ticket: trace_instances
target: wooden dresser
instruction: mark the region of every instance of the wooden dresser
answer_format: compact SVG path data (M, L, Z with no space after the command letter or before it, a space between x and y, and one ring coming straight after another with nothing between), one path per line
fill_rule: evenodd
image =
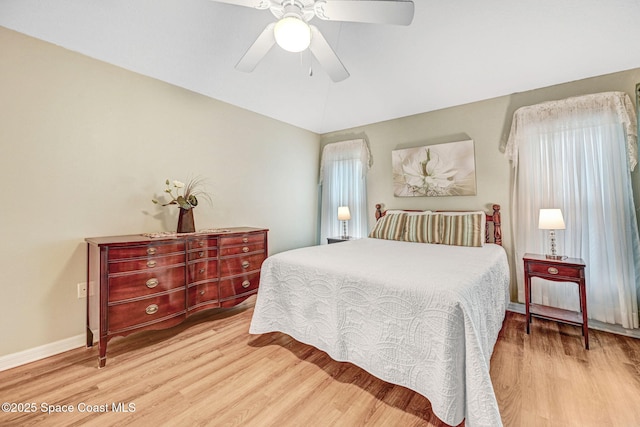
M266 229L242 227L225 229L219 232L199 233L156 238L134 235L87 238L88 252L87 279L88 287L87 310L87 347L93 346L95 332L99 337L99 367L105 367L107 342L114 336L123 336L139 331L164 329L181 323L191 314L205 309L235 306L257 292L259 283L261 266L268 253Z

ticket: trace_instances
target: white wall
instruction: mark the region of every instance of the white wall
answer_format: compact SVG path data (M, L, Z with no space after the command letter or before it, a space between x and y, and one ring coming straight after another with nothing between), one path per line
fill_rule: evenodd
M85 333L85 300L76 299L76 284L86 280L86 250L84 237L175 230L177 219L176 206L158 207L150 200L163 194L165 178L187 180L191 175L204 177L214 205L203 203L194 210L197 228L252 226L269 228L270 253L316 243L317 182L319 158L319 135L100 62L0 27L0 197L3 202L0 218L0 357Z

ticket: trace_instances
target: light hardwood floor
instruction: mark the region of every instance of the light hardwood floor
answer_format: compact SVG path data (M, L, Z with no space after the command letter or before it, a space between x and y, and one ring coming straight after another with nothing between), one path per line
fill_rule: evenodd
M97 349L78 349L0 373L0 402L35 403L36 413L0 413L0 426L52 425L127 426L171 425L254 426L445 426L432 413L427 399L405 388L385 383L351 364L332 361L325 353L278 333L254 336L247 333L253 307L253 299L235 308L201 314L170 330L142 333L125 338L115 338L109 343L106 369L97 369ZM525 334L524 315L509 312L492 358L491 374L504 426L597 426L640 427L640 340L590 330L591 351L584 350L579 328L535 319L530 336ZM43 404L73 406L74 413L42 413ZM114 413L112 405L121 403L128 409L131 402L136 411ZM83 405L110 412L79 412Z

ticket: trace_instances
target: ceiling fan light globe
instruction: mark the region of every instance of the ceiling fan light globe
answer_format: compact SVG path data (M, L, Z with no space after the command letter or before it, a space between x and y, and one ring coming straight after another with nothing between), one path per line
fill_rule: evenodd
M299 52L303 51L309 47L311 38L311 32L307 23L297 17L290 16L280 19L276 24L274 30L274 36L277 43L281 48L290 52Z

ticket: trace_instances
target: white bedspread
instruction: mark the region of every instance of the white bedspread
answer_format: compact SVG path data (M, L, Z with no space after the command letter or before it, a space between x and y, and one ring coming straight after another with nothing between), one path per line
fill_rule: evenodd
M490 358L502 324L509 299L509 269L505 251L501 246L486 244L483 248L424 244L365 238L358 240L292 250L269 257L262 266L260 286L249 333L256 334L280 331L326 352L335 360L351 362L383 380L410 388L428 398L436 416L448 424L457 425L465 418L467 427L502 425L489 373Z

